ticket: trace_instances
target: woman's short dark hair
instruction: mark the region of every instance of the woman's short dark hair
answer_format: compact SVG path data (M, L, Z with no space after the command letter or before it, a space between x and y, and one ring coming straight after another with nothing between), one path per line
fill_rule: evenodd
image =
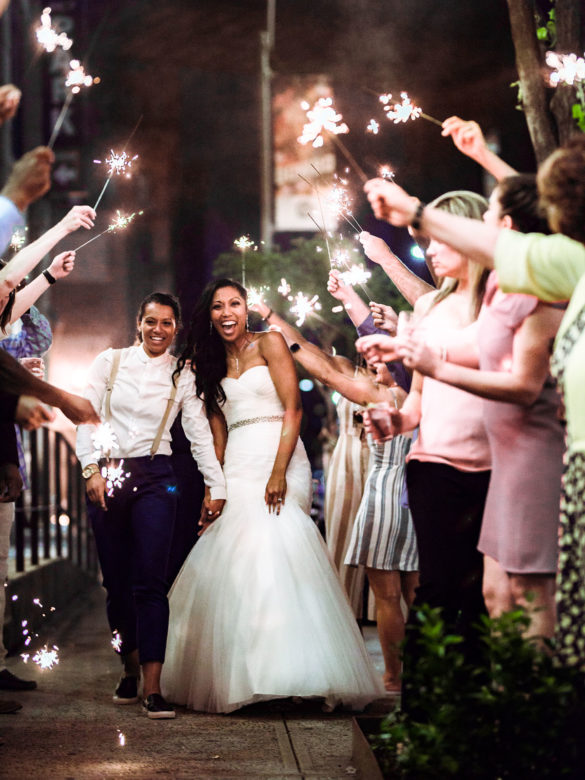
M569 139L564 146L552 153L542 165L537 175L538 186L540 201L545 209L553 208L555 213L555 222L554 229L585 244L585 134L581 133Z
M174 314L177 331L181 326L181 308L180 303L177 297L169 293L155 291L146 296L139 305L137 316L137 322L140 323L144 316L145 310L150 303L154 303L172 308ZM142 342L142 336L138 329L138 339Z
M533 232L546 233L550 232L545 212L539 202L536 174L519 174L503 178L497 185L497 199L500 206L500 216L510 216L515 229L523 233L529 233Z
M181 372L187 361L191 361L191 370L195 375L197 396L203 400L208 415L219 412L226 397L220 382L227 375L227 359L224 343L211 323L210 311L212 302L217 291L232 286L247 302L247 290L238 282L227 277L210 282L203 291L195 306L191 320L186 344L179 357L173 379Z

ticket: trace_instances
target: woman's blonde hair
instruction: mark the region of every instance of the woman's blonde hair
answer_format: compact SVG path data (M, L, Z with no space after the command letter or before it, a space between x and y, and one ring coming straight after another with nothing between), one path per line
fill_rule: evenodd
M483 216L489 205L487 200L482 196L474 192L462 190L458 190L445 193L429 203L429 207L436 208L458 216L462 216L473 219L482 220ZM489 270L472 260L468 260L468 266L470 293L470 321L477 319L482 303ZM456 290L460 280L444 277L437 292L432 301L430 309Z

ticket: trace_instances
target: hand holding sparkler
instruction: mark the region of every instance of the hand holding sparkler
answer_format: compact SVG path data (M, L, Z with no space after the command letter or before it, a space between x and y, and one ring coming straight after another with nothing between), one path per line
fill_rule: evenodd
M87 205L81 206L73 206L67 214L62 219L57 226L66 235L75 231L82 227L88 230L94 227L94 222L96 215L94 209Z
M502 160L490 149L481 129L477 122L464 120L456 116L451 116L443 122L442 137L452 137L453 142L458 150L478 163L494 176L498 181L508 176L514 175L518 172Z
M415 216L419 200L408 195L403 189L394 183L377 178L369 181L365 184L364 189L377 219L385 220L396 226L410 226Z
M359 236L359 239L363 247L365 255L373 262L382 266L386 260L393 257L393 254L384 240L378 237L373 235L366 231L362 231Z
M364 355L368 362L382 362L386 363L394 361L398 358L398 351L397 338L381 334L373 334L358 338L355 343L357 351Z
M329 272L327 284L327 291L337 300L344 304L348 303L351 295L351 288L344 283L340 271L333 269Z
M6 84L1 86L0 87L0 125L6 121L14 117L19 105L22 93L14 84Z
M47 269L51 276L56 280L65 278L73 271L75 263L75 251L67 251L57 255L52 261Z
M51 168L54 162L54 154L48 147L40 146L27 152L15 163L3 188L1 194L10 199L20 211L25 211L29 205L43 196L50 189Z
M370 302L370 308L375 327L388 332L392 336L396 336L397 328L398 316L392 307L384 304L374 302Z

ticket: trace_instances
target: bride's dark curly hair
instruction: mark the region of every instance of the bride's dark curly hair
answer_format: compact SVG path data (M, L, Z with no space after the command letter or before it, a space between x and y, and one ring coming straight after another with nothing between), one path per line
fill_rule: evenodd
M220 382L227 375L227 357L224 343L216 330L211 324L210 311L212 302L217 290L228 287L234 287L247 302L247 290L239 283L227 277L210 282L203 291L195 306L189 328L186 344L178 359L177 366L173 374L173 382L181 372L187 361L191 361L190 369L194 373L197 396L203 400L207 415L220 412L220 407L225 401L226 397Z

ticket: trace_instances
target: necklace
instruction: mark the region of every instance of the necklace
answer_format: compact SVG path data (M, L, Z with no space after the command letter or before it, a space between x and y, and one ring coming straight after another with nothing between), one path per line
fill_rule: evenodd
M230 360L235 361L236 372L238 377L240 376L239 359L238 355L245 351L253 342L253 339L246 340L246 342L242 348L238 350L238 354L230 356Z

